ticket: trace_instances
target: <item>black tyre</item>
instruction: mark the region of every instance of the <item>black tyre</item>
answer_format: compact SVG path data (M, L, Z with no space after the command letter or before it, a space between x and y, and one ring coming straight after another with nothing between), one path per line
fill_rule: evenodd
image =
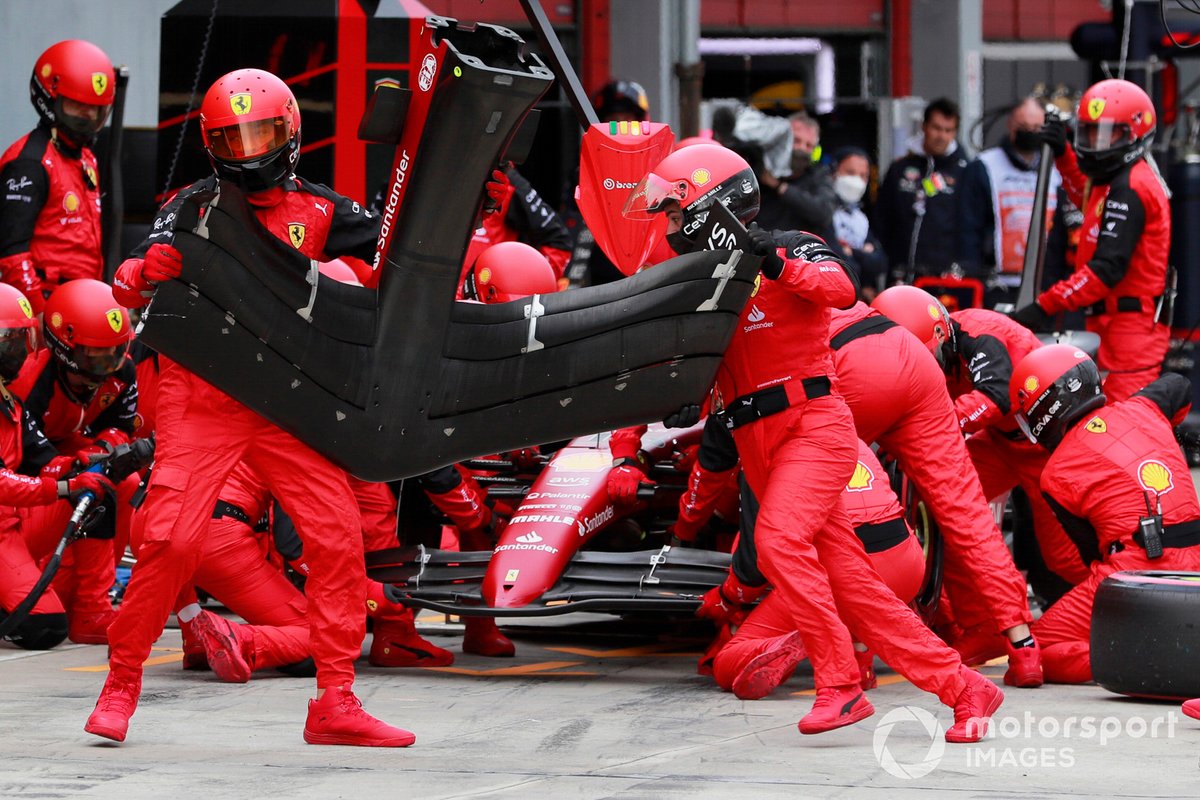
M1141 697L1180 699L1200 698L1200 573L1163 571L1128 571L1115 573L1102 582L1096 594L1091 626L1091 665L1095 682L1112 692Z

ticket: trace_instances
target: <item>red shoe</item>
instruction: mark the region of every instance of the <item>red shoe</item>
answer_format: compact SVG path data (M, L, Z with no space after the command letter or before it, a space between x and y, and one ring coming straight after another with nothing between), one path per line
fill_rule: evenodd
M874 667L874 653L869 650L865 651L861 651L855 650L855 655L860 671L860 683L861 687L864 692L877 688L878 682Z
M93 711L85 724L85 731L117 742L125 741L130 718L136 709L141 689L141 674L123 674L111 670Z
M440 648L421 637L410 622L376 619L374 625L374 630L368 661L373 666L394 668L403 667L438 667L452 665L455 656L450 651Z
M253 654L253 631L249 626L237 625L220 616L203 609L191 622L191 632L200 642L204 649L209 667L223 682L246 683L251 678Z
M798 632L791 632L777 637L768 644L765 650L750 660L734 679L732 685L732 690L735 696L743 700L756 700L767 696L790 677L799 663L807 655Z
M515 653L515 644L500 631L494 618L484 617L464 617L465 632L462 647L464 653L471 653L489 657L513 657Z
M191 622L184 623L181 619L179 622L183 652L182 665L183 670L210 670L206 653L202 644L191 628Z
M1005 637L989 628L981 627L975 627L969 629L961 636L950 642L950 646L959 653L965 666L977 666L999 657L1005 655L1007 641Z
M945 741L953 743L971 743L981 741L986 735L991 717L1003 702L1004 696L1002 691L988 679L979 673L963 667L963 675L966 685L956 700L953 708L955 721L945 734Z
M816 699L810 712L799 721L798 727L801 734L813 734L825 732L851 724L871 716L875 710L859 685L842 686L821 688L817 690Z
M1035 642L1032 647L1015 648L1011 643L1006 642L1006 648L1008 652L1009 665L1003 679L1004 685L1022 688L1038 688L1044 683L1044 677L1041 652L1040 646Z
M68 637L72 642L80 644L108 644L107 630L109 626L117 616L117 611L109 610L90 614L68 615Z
M1181 709L1184 714L1195 719L1200 719L1200 699L1191 699L1183 703Z
M387 724L373 717L364 710L361 703L351 690L343 688L328 688L319 700L310 700L303 738L308 744L383 747L406 747L416 742L415 734Z

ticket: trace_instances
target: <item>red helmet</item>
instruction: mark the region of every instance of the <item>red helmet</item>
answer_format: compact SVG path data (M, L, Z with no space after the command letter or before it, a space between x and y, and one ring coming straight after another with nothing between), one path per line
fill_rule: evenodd
M114 299L111 286L93 279L78 279L59 285L46 302L43 312L43 327L46 341L56 359L69 373L80 377L85 385L97 385L120 368L124 362L133 333L128 311Z
M1107 398L1101 391L1101 379L1096 365L1083 351L1072 345L1054 344L1033 350L1015 366L1010 384L1011 403L1019 426L1030 440L1050 450L1055 449L1072 425L1084 415L1105 404Z
M301 120L297 102L292 92L283 81L271 73L256 69L240 69L222 76L208 90L201 105L200 124L203 142L218 177L234 180L249 192L262 191L281 184L292 174L299 157Z
M90 144L106 122L115 96L115 76L111 61L98 46L83 40L65 40L49 47L35 62L30 82L31 101L43 122L66 132L69 138L85 145Z
M1142 157L1152 142L1156 126L1156 113L1150 97L1137 84L1119 79L1108 79L1093 85L1081 96L1075 130L1075 148L1080 169L1091 179L1103 182L1109 180L1128 164Z
M937 357L940 363L946 364L944 349L949 349L951 356L957 352L954 329L950 316L945 307L937 298L924 290L913 286L900 285L887 288L871 302L871 307L912 333Z
M557 291L557 278L547 259L536 249L523 243L511 241L494 244L482 252L476 260L464 283L464 296L468 299L476 300L486 303L497 303L520 299L535 294L545 294Z
M634 219L644 219L653 214L664 211L670 202L677 202L683 213L682 231L667 236L672 248L681 253L696 248L685 232L694 229L703 218L702 212L716 202L720 202L744 224L748 224L758 213L760 200L759 186L755 173L747 161L734 151L719 144L712 143L689 146L675 151L666 157L638 183L626 203L622 213Z
M11 285L0 283L0 380L7 382L16 379L27 356L34 349L33 334L37 324L30 303L20 291Z
M701 144L712 144L716 143L711 137L699 136L689 136L677 141L673 146L673 152L677 151L686 147Z

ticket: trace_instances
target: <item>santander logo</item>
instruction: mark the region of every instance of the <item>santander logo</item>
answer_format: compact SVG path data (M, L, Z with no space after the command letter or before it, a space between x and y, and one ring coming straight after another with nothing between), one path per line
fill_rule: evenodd
M525 544L534 544L543 541L543 538L535 532L531 532L524 535L517 537L516 541Z

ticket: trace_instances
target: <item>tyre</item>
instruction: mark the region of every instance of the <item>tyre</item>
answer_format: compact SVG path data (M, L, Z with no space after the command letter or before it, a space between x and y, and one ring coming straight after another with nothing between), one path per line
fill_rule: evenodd
M1128 571L1111 574L1100 584L1095 599L1091 627L1091 666L1095 682L1111 692L1141 697L1183 699L1200 696L1200 573L1163 571Z

